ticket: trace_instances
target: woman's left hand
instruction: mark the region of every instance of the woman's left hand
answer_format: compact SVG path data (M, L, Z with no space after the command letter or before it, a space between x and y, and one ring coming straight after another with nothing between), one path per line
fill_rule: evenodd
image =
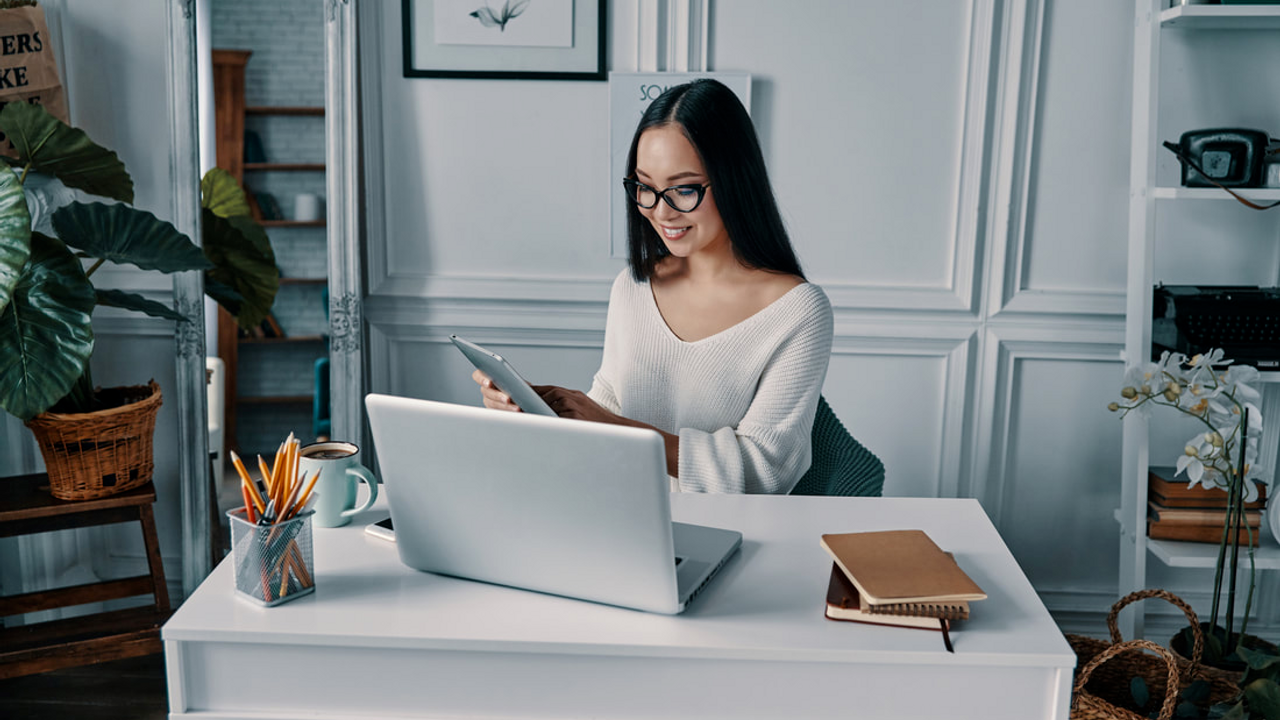
M532 385L532 387L559 417L617 424L622 418L602 407L583 392L553 385Z

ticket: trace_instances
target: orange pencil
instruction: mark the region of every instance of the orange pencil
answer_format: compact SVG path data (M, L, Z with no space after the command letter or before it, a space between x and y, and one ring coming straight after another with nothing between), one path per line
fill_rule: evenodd
M284 509L281 515L282 519L287 520L292 516L299 493L306 476L305 472L298 481L293 484L284 502Z
M242 484L241 488L243 498L245 502L245 514L248 521L256 524L257 521L254 502L250 495L248 487Z
M255 485L250 481L243 477L241 479L241 488L246 497L259 513L265 509L265 504L258 493Z
M294 507L294 513L306 507L306 504L321 473L317 472L312 478L305 489L302 493Z
M276 500L276 487L271 475L270 471L261 455L257 458L260 472L263 475L267 490L267 496L269 500Z
M233 449L230 453L234 466L238 473L244 481L252 484L252 482L243 463Z
M284 454L285 443L281 443L278 448L273 458L273 461L271 469L271 476L273 480L278 476L279 470L282 464L282 458Z

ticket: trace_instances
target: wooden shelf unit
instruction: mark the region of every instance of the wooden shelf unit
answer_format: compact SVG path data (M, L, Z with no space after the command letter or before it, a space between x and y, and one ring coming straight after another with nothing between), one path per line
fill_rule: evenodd
M279 227L285 228L290 227L323 227L327 224L325 220L281 220L260 220L259 222L264 228Z
M289 172L326 172L325 163L244 162L245 116L287 116L324 118L324 108L320 106L289 106L245 105L245 69L252 52L243 50L213 50L215 112L217 131L217 165L227 171L243 186L246 173ZM289 337L241 337L234 317L219 308L217 352L226 366L224 434L228 448L238 448L236 410L238 402L258 404L269 402L292 403L311 402L311 396L293 396L272 400L240 396L238 387L239 345L292 345L324 342L324 335L305 335ZM263 220L250 193L250 203L256 219L265 228L324 228L326 220ZM325 285L326 278L281 278L281 287Z
M324 163L285 163L268 162L264 163L243 163L244 172L293 171L312 172L322 172L326 169Z
M156 492L152 483L114 495L87 500L67 501L54 498L47 489L48 477L44 472L0 479L0 538L126 522L140 523L149 569L149 574L0 597L0 617L23 614L145 595L153 596L149 605L10 627L0 628L0 679L156 653L161 651L160 627L171 613L153 510Z
M245 106L245 115L267 115L290 116L324 116L324 108L319 106Z

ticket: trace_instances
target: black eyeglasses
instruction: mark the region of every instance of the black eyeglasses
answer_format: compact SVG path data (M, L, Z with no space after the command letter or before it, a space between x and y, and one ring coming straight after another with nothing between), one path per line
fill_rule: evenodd
M656 206L659 198L663 199L669 206L679 212L686 213L694 211L701 203L710 184L689 184L672 186L660 191L633 179L627 178L622 180L628 196L639 208L650 209Z

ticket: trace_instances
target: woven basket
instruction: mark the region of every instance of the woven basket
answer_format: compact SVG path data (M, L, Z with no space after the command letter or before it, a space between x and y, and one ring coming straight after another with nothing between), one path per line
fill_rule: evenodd
M1228 683L1238 683L1242 680L1246 670L1242 662L1239 667L1235 669L1217 667L1208 665L1201 665L1201 672L1207 677L1217 677ZM1264 650L1271 654L1276 654L1276 645L1254 635L1246 635L1244 643L1247 648L1257 650ZM1184 651L1180 646L1179 636L1175 635L1169 642L1169 648L1181 665L1187 665L1191 660L1184 655ZM1196 627L1202 635L1208 623L1197 623Z
M1171 720L1178 701L1179 672L1174 656L1161 646L1146 640L1134 640L1115 644L1109 644L1087 660L1079 671L1074 685L1070 716L1071 720L1146 720L1146 716L1117 704L1119 698L1129 696L1129 678L1137 675L1142 676L1155 696L1161 692L1164 698L1158 720ZM1115 677L1123 677L1122 688L1115 687ZM1142 649L1155 653L1156 657L1141 653ZM1123 658L1114 659L1123 653Z
M86 500L108 496L143 485L151 479L154 467L153 440L156 415L161 404L161 392L157 383L152 379L148 385L101 389L95 393L98 398L119 406L88 413L43 413L26 422L38 441L46 465L53 497L65 500Z
M1199 632L1199 622L1194 610L1177 596L1164 590L1150 589L1133 592L1113 604L1107 618L1107 623L1111 637L1110 641L1070 634L1066 636L1082 665L1112 648L1125 644L1117 623L1119 611L1133 602L1156 597L1164 599L1182 610L1195 631L1191 658L1183 659L1162 648L1177 669L1176 684L1173 689L1174 696L1199 679L1209 685L1208 705L1230 700L1239 694L1239 686L1231 680L1209 672L1200 663L1204 645L1203 637ZM1152 698L1167 694L1164 659L1136 653L1127 656L1121 661L1107 664L1094 673L1087 689L1095 696L1103 698L1113 706L1131 705L1130 681L1135 676L1142 677L1147 684ZM1113 715L1104 717L1129 717L1126 715Z

